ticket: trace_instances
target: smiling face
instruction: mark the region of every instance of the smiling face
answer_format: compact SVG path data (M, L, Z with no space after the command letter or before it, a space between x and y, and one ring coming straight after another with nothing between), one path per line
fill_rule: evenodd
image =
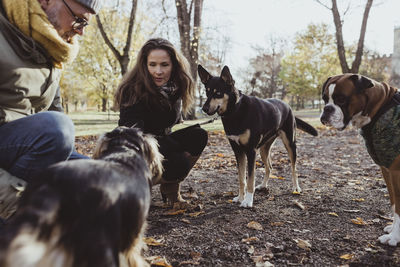
M166 50L162 49L153 49L149 54L147 58L147 67L150 74L156 86L161 86L167 83L169 80L171 76L173 65L171 59L171 58Z
M84 28L76 27L76 19L74 15L78 18L88 21L92 15L91 11L80 4L73 0L39 0L42 7L48 17L48 19L57 31L60 36L67 42L71 42L73 36L77 35L75 34L83 35L84 31ZM71 10L73 13L72 15Z

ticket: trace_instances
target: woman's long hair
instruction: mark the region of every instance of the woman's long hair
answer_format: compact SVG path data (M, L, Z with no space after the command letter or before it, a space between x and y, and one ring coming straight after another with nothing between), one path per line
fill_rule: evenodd
M117 89L115 96L115 107L118 108L129 106L140 101L143 101L149 105L160 105L159 93L155 84L148 70L147 63L148 56L153 49L162 49L166 51L171 58L172 66L172 70L170 80L175 84L182 99L182 109L184 114L188 113L193 102L194 98L194 83L190 73L190 68L188 62L184 56L178 51L174 47L169 41L161 38L155 38L147 41L139 52L136 63L132 70L126 74Z

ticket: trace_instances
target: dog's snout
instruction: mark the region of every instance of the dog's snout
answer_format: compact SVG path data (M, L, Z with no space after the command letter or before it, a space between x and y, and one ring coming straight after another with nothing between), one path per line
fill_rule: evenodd
M334 112L334 107L330 105L326 105L328 106L325 106L322 114L321 115L320 119L321 123L325 125L328 124L330 115Z
M203 105L202 110L206 113L208 113L209 109L209 106L207 105Z
M330 105L328 105L324 107L324 113L330 113L334 112L334 107Z

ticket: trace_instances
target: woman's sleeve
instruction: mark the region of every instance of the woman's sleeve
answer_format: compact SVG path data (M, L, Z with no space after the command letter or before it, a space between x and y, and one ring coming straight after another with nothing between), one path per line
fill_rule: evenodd
M143 128L145 115L145 111L143 105L137 103L127 107L122 107L120 110L120 117L118 123L119 126L125 126L130 127L134 125L135 125L140 128Z

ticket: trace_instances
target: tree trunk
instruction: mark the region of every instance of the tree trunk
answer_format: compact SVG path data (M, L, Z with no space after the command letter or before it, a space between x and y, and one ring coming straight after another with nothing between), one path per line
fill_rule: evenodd
M362 59L364 42L365 38L365 33L366 31L369 14L373 1L374 0L368 0L364 12L362 24L360 32L360 35L357 48L355 60L353 61L351 70L350 72L354 73L358 73L361 63Z
M336 0L332 0L332 6L331 10L333 15L334 22L336 30L336 35L338 55L340 62L341 68L343 73L358 73L360 65L361 65L365 35L369 13L373 2L373 0L368 0L364 12L362 24L355 58L350 69L346 59L346 50L344 44L342 27L343 23L339 13Z
M177 15L178 27L180 35L180 41L182 54L185 56L189 63L192 77L196 84L197 78L198 51L200 35L201 19L203 3L203 0L191 0L189 8L188 7L186 0L175 0L177 11ZM193 105L192 111L186 119L196 119L195 108ZM191 26L192 10L194 10L193 20L193 24L192 37L191 34Z

